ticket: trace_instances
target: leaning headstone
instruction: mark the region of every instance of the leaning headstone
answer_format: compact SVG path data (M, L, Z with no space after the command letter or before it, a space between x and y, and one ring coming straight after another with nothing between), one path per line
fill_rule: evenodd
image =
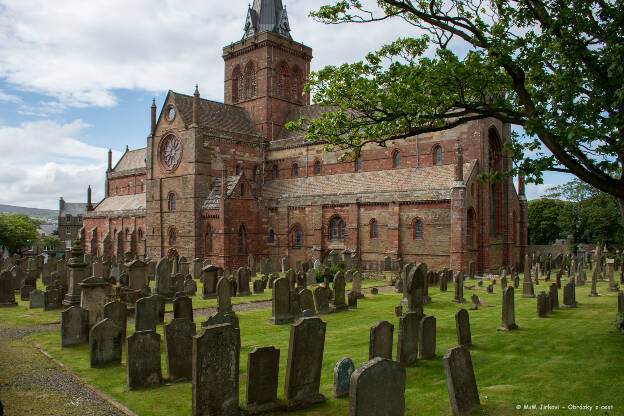
M287 278L279 278L274 283L272 301L272 315L268 322L278 325L290 323L294 321L294 317L291 312L290 301L290 284Z
M514 287L508 287L503 290L502 299L502 318L501 325L498 329L498 331L507 331L517 329L518 327L515 322L515 308Z
M397 355L396 360L407 366L416 362L418 358L419 334L419 327L422 316L416 312L408 312L399 318L399 328L397 344ZM392 346L392 338L390 338L390 346ZM369 359L373 358L377 355L369 356ZM371 330L371 342L372 340L372 328ZM383 356L385 358L391 358L391 354L389 357ZM392 337L392 330L389 335Z
M126 339L126 363L127 385L130 390L153 386L158 386L162 384L162 376L160 350L160 335L154 331L148 330L146 331L136 331Z
M300 319L297 323L291 326L284 392L288 410L302 409L325 401L325 397L319 392L326 328L326 324L318 317Z
M272 346L256 347L248 354L247 373L246 398L247 410L249 414L258 414L282 410L282 405L277 398L280 350Z
M480 404L477 386L469 350L461 345L448 350L443 358L443 364L452 413L461 416L468 415L474 411Z
M480 301L478 296L476 294L472 294L471 297L472 307L471 305L470 310L478 310L478 306L480 305Z
M433 316L426 316L421 319L419 326L419 333L418 337L419 347L419 358L423 360L434 358L436 349L436 318Z
M174 381L181 380L191 380L192 376L192 350L193 338L196 334L196 326L191 320L182 318L175 318L168 324L164 325L163 329L164 333L166 363L169 379Z
M355 369L353 361L349 358L343 358L338 361L334 367L334 377L333 392L335 397L338 398L345 397L349 395L350 382L350 378Z
M159 299L154 296L140 298L136 303L135 316L135 331L155 331L158 322L159 306Z
M92 327L89 335L90 353L90 367L94 368L121 364L122 348L122 329L114 322L111 319L105 318Z
M300 306L301 310L311 310L314 315L315 308L313 294L309 289L300 289L297 294L298 298L298 302Z
M425 281L427 272L426 267L422 262L415 267L412 268L407 272L405 286L405 295L407 299L407 308L408 312L415 312L418 316L417 323L424 316L423 307L423 300L425 291L426 281Z
M405 394L406 368L400 363L387 359L377 357L370 360L358 368L351 376L349 398L349 416L403 416L405 412Z
M470 326L468 310L461 309L456 312L455 316L457 337L458 341L458 345L468 347L472 345L471 340L471 333Z
M564 285L563 294L563 302L561 306L565 308L575 308L576 306L575 295L575 285L570 283L568 283Z
M386 321L380 321L373 325L370 329L369 358L369 360L378 357L392 359L393 333L394 325Z
M176 297L173 302L174 319L185 319L193 321L193 316L192 301L190 297L184 296Z
M314 301L316 312L319 314L329 314L329 298L328 289L322 286L317 286L313 292Z
M44 306L44 292L41 291L37 289L35 289L30 292L29 297L29 307L30 309L39 308L43 308Z
M121 329L122 341L126 339L127 315L127 308L125 304L121 302L115 301L113 302L105 303L103 314L104 318L110 319L112 321Z
M89 332L88 311L85 310L78 306L73 306L61 312L61 346L64 347L87 344L89 341Z

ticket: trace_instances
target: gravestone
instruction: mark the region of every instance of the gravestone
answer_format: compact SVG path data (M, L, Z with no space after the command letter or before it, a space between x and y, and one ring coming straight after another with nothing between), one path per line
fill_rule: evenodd
M315 309L314 300L312 292L308 289L300 289L297 294L298 298L298 302L300 306L301 310L311 310L313 315L315 314Z
M425 291L427 269L423 262L412 268L406 273L405 289L404 294L407 299L407 312L415 312L418 316L417 323L424 316L423 307L423 299Z
M283 406L277 398L280 350L272 346L256 347L248 354L247 373L246 398L247 410L249 414L260 414L266 412L273 412L282 410Z
M478 310L478 306L480 305L480 301L478 296L476 294L472 294L471 297L472 307L471 305L470 310Z
M232 313L231 298L232 294L232 290L230 282L227 278L223 277L219 279L216 287L217 299L217 312L228 313Z
M380 321L373 325L370 329L369 356L369 360L378 357L392 359L393 333L394 325L386 321Z
M329 314L329 300L328 289L322 286L318 286L314 289L313 293L315 308L317 314Z
M455 316L456 324L456 328L458 343L461 347L462 346L468 347L472 345L471 340L471 333L470 326L468 310L461 309L456 312Z
M159 306L160 300L155 296L140 298L136 303L135 318L135 331L155 331L159 318Z
M575 285L571 283L568 283L564 285L563 294L563 303L561 306L565 308L575 308L576 306L575 295Z
M162 384L162 376L160 350L160 335L154 331L148 330L144 331L138 330L126 338L126 365L127 385L130 390L140 389L145 387L158 386Z
M302 409L325 401L325 397L319 392L326 328L326 324L318 317L300 319L297 323L291 326L284 392L288 410Z
M597 291L597 275L596 270L595 268L592 274L592 281L591 288L590 292L588 296L591 297L596 297L600 296Z
M294 321L294 317L291 312L290 298L290 284L287 278L280 278L275 280L272 292L272 315L268 322L278 325L290 323Z
M618 313L624 313L624 293L623 291L619 291L618 294ZM624 264L623 265L624 267Z
M73 306L61 312L61 346L65 347L88 344L89 340L89 332L88 311L85 310L78 306Z
M334 296L333 302L334 306L336 312L342 311L348 309L348 307L345 301L345 285L346 287L344 276L342 272L337 272L334 278L333 284Z
M464 279L463 274L461 271L456 275L454 284L455 286L455 293L454 297L452 301L458 303L465 303L466 301L463 294L464 289L463 284Z
M357 297L360 298L364 298L364 294L363 294L361 289L362 281L362 275L360 271L356 271L353 275L352 286L352 291L355 292Z
M331 265L336 264L339 262L339 257L340 255L338 251L336 250L331 250L328 255L328 258Z
M237 287L239 296L251 296L252 294L250 291L250 280L251 274L247 268L238 268L238 274Z
M193 314L192 301L190 297L184 296L176 297L173 302L174 319L186 319L193 322Z
M353 291L348 291L347 296L348 307L353 309L357 308L357 304L358 298L357 293Z
M416 312L408 312L399 318L399 328L397 344L397 355L396 360L401 363L407 366L416 362L418 358L419 334L419 327L422 316ZM382 357L391 359L391 355L388 357L383 355ZM369 359L374 358L376 354L371 357L369 353ZM390 346L392 346L392 338L391 339ZM372 338L372 329L371 331L371 340ZM389 333L392 336L392 332Z
M316 259L313 264L313 268L316 270L317 270L321 267L321 263L319 259Z
M508 282L506 276L503 276L501 279L501 291L505 289L508 285Z
M334 377L333 392L334 396L337 398L345 397L349 395L350 382L350 378L355 369L353 361L349 358L342 358L335 364L333 373Z
M398 304L400 305L395 306L394 312L395 310L395 316L397 317L401 317L403 314L403 305L402 305Z
M455 415L468 415L478 408L480 404L477 386L469 350L461 345L447 350L443 358L443 364L446 381L452 412Z
M168 324L164 325L163 329L164 333L166 363L169 379L174 381L183 380L192 380L192 352L193 338L196 334L196 326L191 320L182 318L175 318Z
M286 273L287 270L289 270L289 265L288 258L282 258L281 261L281 269L282 273Z
M377 357L370 360L355 370L351 377L349 396L349 416L403 416L405 412L405 394L406 368L400 363L387 359Z
M547 294L543 291L542 291L538 294L537 299L537 313L538 317L542 318L547 316L548 310L549 299L547 299Z
M20 300L24 301L29 300L30 292L32 292L35 288L34 286L30 285L24 285L24 286L20 288Z
M190 272L192 279L197 280L201 279L202 271L202 262L200 258L194 258L192 262Z
M493 294L494 292L494 288L492 284L490 284L489 286L488 284L486 291L487 289L487 293Z
M127 309L126 305L121 302L115 301L113 302L109 302L104 305L103 316L104 318L109 319L119 327L121 331L122 338L122 342L126 339L127 317Z
M172 265L166 257L162 257L156 265L155 274L155 284L154 293L164 296L167 299L171 299L174 295L174 289L172 279Z
M17 302L15 300L15 292L13 276L9 271L5 271L0 274L0 307L10 307L17 306Z
M444 269L441 274L440 276L439 283L439 291L442 292L447 292L447 280L448 270L446 269Z
M549 288L549 296L551 303L551 310L560 308L559 307L558 290L556 283L552 283Z
M436 318L432 315L423 317L419 324L419 332L418 336L419 348L419 358L423 360L434 358L436 349Z
M29 307L30 309L39 308L43 308L44 306L44 292L41 291L37 289L35 289L30 292L29 297Z
M470 280L474 280L476 275L476 266L474 261L470 261L469 264L469 278Z
M616 292L619 290L618 289L615 282L614 273L615 260L613 259L607 259L606 262L606 272L609 283L608 292Z
M121 364L122 348L122 329L111 319L105 318L93 326L89 334L90 354L90 367L94 368Z
M201 275L202 289L201 299L212 299L216 298L216 287L218 279L219 268L215 266L209 265L202 269Z
M63 297L62 293L59 289L55 288L49 288L44 294L44 311L57 310L63 308Z
M502 318L501 325L498 329L498 331L505 331L514 330L518 328L515 322L515 308L514 287L508 287L503 290L502 299Z
M232 325L235 329L239 329L239 322L238 318L234 312L218 312L208 317L206 321L202 322L201 326L203 328L218 325L224 324L228 324Z
M107 298L109 290L109 283L103 279L93 277L89 277L81 282L79 285L81 289L81 299L80 306L89 312L89 325L92 327L104 318L104 306L107 302Z
M196 295L197 291L197 284L190 275L187 275L184 282L184 292L187 296L191 297Z
M384 271L388 272L392 271L392 268L391 259L389 256L385 256L384 259Z
M254 280L252 284L254 294L263 294L264 292L264 288L263 281L261 280Z

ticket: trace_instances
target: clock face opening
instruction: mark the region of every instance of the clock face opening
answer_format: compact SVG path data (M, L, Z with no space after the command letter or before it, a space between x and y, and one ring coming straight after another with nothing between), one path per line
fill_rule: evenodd
M182 149L182 145L177 137L173 135L169 135L162 140L160 146L160 159L162 164L167 170L171 170L175 169L178 165L180 161Z
M168 121L173 121L175 118L176 114L176 110L174 106L172 106L168 108L167 112L167 116L166 116Z

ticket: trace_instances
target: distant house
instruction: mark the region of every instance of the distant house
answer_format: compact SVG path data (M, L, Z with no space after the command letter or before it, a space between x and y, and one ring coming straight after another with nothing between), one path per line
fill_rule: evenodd
M71 248L72 241L78 237L79 231L83 225L83 217L86 210L87 203L71 203L67 202L60 196L59 205L58 232L59 238L64 244L67 249Z

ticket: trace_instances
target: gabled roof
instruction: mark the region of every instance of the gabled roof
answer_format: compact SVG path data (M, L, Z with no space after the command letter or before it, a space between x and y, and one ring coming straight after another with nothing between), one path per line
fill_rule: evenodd
M289 110L284 121L284 125L291 121L297 121L302 117L306 117L307 121L304 127L311 121L319 117L324 113L336 110L337 108L333 106L325 106L314 104L314 105L294 107ZM303 143L306 133L305 131L293 130L289 130L284 127L280 132L278 138L270 143L270 147L271 149Z
M204 99L200 99L199 123L200 127L206 127L238 133L246 134L256 136L257 132L254 124L246 110L240 107L235 106ZM192 124L193 112L193 96L186 95L170 91L179 115L181 115L183 120L186 125Z
M145 157L146 159L146 148L141 148L139 149L133 150L125 152L121 159L118 162L113 169L114 172L118 172L123 171L141 168L145 168L146 166Z
M262 189L262 198L267 199L277 199L339 195L350 195L373 194L405 192L414 200L431 199L431 195L440 196L450 198L450 193L454 180L455 164L442 165L394 169L314 176L299 178L275 180L266 183ZM464 164L464 180L468 179L476 163L476 159Z
M146 193L139 193L141 194L122 195L105 197L94 209L96 213L100 212L119 211L127 211L145 209L146 207Z
M204 202L202 208L209 210L217 209L220 207L221 193L221 187L222 179L218 177L213 184L210 191L208 196ZM240 175L228 176L226 179L226 194L228 197L231 196L236 187L242 178L242 174L238 174Z
M86 203L74 203L64 202L64 205L62 210L60 210L59 215L62 216L69 215L76 216L84 214L86 210Z

